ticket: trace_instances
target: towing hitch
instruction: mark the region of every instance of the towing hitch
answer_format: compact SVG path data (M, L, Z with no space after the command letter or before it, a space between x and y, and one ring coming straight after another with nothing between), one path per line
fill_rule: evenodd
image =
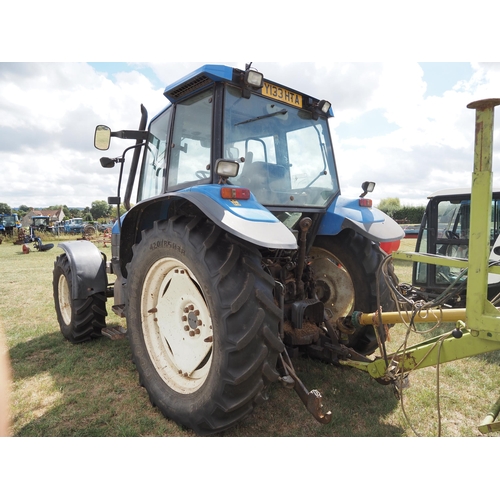
M324 424L330 423L332 416L331 411L323 412L322 395L316 388L309 392L308 390L299 378L296 373L286 350L284 352L287 359L285 361L284 356L280 354L281 361L286 374L282 379L286 386L291 388L293 380L293 388L307 409L319 423Z

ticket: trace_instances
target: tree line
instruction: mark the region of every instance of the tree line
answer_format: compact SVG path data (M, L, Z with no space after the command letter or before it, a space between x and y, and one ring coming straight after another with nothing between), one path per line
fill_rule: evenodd
M116 219L117 217L116 207L110 205L105 201L101 200L97 200L92 202L91 206L83 209L73 208L69 208L65 205L52 206L41 208L37 208L37 210L57 210L62 208L66 219L77 218L81 218L85 220ZM377 207L379 209L394 219L405 223L420 224L425 210L425 206L402 206L400 202L399 198L383 198ZM25 205L20 205L15 211L20 219L26 215L26 214L33 209ZM9 205L0 202L0 214L11 214L13 211ZM126 209L121 205L120 210L121 214L125 213Z
M29 207L26 205L21 205L13 210L8 204L0 202L0 214L9 214L16 213L20 219L33 210L57 210L62 209L64 214L65 219L81 218L90 221L116 219L117 215L116 206L109 205L106 201L101 200L97 200L92 202L91 206L82 209L76 208L70 208L66 205L54 205L46 207ZM120 213L123 214L126 210L122 205L120 208Z
M399 198L386 198L381 200L377 208L385 213L395 220L401 223L414 224L420 224L425 212L425 206L402 206L400 202Z

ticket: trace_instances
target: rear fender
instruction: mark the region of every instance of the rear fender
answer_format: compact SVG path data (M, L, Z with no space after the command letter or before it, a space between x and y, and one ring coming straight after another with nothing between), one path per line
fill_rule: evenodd
M220 195L221 185L204 185L177 192L176 195L190 201L195 205L215 223L231 234L258 246L275 249L297 249L297 240L292 232L268 210L256 200L252 193L249 200L243 200L223 199Z
M319 228L318 235L334 235L345 229L349 228L378 243L397 241L401 240L404 236L404 230L394 220L378 209L359 206L359 199L349 199L339 196L329 208L323 217Z
M85 299L96 293L102 292L106 292L107 287L106 258L97 248L93 243L85 240L76 241L61 243L57 245L63 249L68 258L71 270L72 278L72 299Z
M122 234L120 240L120 250L121 260L129 261L131 257L131 246L139 240L138 232L151 227L155 220L164 220L176 213L176 205L178 201L186 201L194 205L213 222L229 233L234 235L245 241L261 247L277 249L297 249L297 242L295 236L289 229L251 195L249 200L241 200L223 199L220 195L220 185L201 185L170 193L144 201L133 207L127 214L122 223Z

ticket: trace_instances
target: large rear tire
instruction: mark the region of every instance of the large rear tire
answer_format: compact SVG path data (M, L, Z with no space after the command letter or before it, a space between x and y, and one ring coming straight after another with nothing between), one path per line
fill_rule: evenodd
M351 314L355 310L367 313L377 311L377 297L376 276L379 266L385 255L376 243L351 230L347 230L335 236L321 236L316 238L311 252L312 264L317 282L317 294L331 314L331 321L333 325L338 318ZM360 353L366 355L372 354L378 347L376 335L372 326L365 326L356 330L353 334L349 336L345 344ZM385 281L380 278L380 299L383 312L392 311L396 308Z
M166 221L156 222L153 228L143 232L141 241L133 249L133 258L129 266L128 279L129 301L127 314L130 344L141 383L146 389L153 404L168 418L203 435L216 433L229 428L251 413L255 405L264 399L266 386L279 377L276 368L277 357L284 347L278 336L280 313L273 300L274 280L261 269L261 255L254 246L231 237L207 219L179 216Z
M101 336L101 330L106 327L105 318L107 314L106 307L106 297L105 293L97 293L92 295L85 299L73 299L71 294L72 286L72 273L68 258L66 254L62 254L57 257L54 264L53 277L53 290L56 312L59 325L62 333L65 338L72 343L79 343L93 339Z

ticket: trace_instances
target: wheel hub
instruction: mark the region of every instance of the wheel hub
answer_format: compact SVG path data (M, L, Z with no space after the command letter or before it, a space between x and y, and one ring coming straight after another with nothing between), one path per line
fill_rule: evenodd
M316 281L316 292L318 296L335 319L349 314L354 306L354 287L351 279L345 268L329 253L321 249L315 248L313 257L312 264Z
M71 296L70 291L66 277L64 275L60 275L58 282L58 289L59 307L61 314L62 319L66 325L70 325L72 316L71 301Z

